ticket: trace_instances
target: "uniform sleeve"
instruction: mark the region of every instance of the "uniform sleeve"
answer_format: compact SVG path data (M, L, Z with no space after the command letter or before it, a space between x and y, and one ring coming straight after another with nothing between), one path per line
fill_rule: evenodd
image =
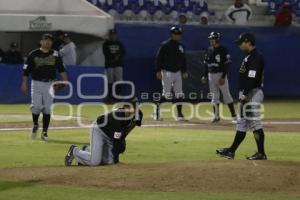
M204 76L207 77L208 77L208 69L209 55L209 51L207 48L204 56L203 64L204 66Z
M103 44L102 48L104 56L108 56L109 55L108 44L106 40Z
M221 57L222 61L222 78L226 78L225 77L227 74L229 70L229 67L232 61L231 60L231 56L226 48L224 48L224 50L222 54L222 59Z
M232 23L236 20L233 18L233 11L234 9L232 5L231 7L230 7L226 10L225 15L226 19L230 22Z
M61 73L66 72L65 65L63 63L61 56L58 55L56 58L56 66L59 73Z
M167 50L166 44L162 44L157 53L156 58L156 62L155 60L156 66L156 72L162 71L160 70L163 68L165 53L166 55L166 48Z
M185 72L183 73L187 72L187 64L185 51L185 47L182 45L184 49L183 58L183 65L181 70L183 71L181 72Z
M261 59L257 58L255 59L250 59L248 64L249 68L247 72L247 77L244 86L244 90L243 94L246 96L248 96L248 94L252 89L256 88L258 84L262 79L263 73L264 61Z
M33 57L35 57L31 54L30 54L27 59L26 62L23 67L23 75L28 77L30 73L31 73L33 68L34 68L34 62Z

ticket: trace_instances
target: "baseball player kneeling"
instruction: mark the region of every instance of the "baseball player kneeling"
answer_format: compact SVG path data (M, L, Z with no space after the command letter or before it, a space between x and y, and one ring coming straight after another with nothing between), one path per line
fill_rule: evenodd
M136 98L128 103L124 103L124 106L109 113L99 116L93 124L91 130L90 146L87 149L85 145L85 147L81 149L74 145L71 145L67 154L65 157L65 166L71 166L74 159L78 162L78 165L96 166L101 165L108 165L115 164L119 162L119 154L125 152L126 148L126 138L131 131L137 126L141 126L143 115L141 111L137 106L138 104Z

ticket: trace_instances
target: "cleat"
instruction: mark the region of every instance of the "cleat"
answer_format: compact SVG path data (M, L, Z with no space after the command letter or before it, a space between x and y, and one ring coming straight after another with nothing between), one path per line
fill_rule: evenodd
M245 158L248 160L267 160L267 156L265 154L259 153L258 152L253 155Z
M237 124L238 121L237 117L233 117L231 122L234 124Z
M211 123L217 123L221 120L220 119L219 117L215 117L212 121Z
M37 124L33 126L32 130L32 134L31 137L33 141L36 137L38 129L38 124Z
M41 139L45 141L49 140L48 139L48 135L47 132L43 131L41 135Z
M76 146L73 144L72 144L69 149L67 155L65 157L65 166L71 166L72 162L74 158L73 151Z
M216 154L217 154L222 157L224 157L228 159L234 159L235 155L236 154L230 151L229 152L229 148L220 148L222 149L218 149L216 150Z
M88 151L89 146L87 145L83 145L82 150L83 151Z
M179 114L176 119L176 121L187 121L184 116L183 114Z

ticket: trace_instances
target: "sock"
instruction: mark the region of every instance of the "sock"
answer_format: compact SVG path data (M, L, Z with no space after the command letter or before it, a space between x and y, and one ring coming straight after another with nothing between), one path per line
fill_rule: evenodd
M230 103L229 102L228 107L230 111L231 115L233 118L236 117L235 109L234 108L234 104L233 103Z
M178 117L183 116L182 111L182 105L181 104L177 104L176 106L177 110L177 116L180 116Z
M213 104L213 110L215 119L216 118L220 118L219 113L219 104Z
M265 154L264 147L264 133L263 129L258 129L260 130L253 131L253 132L257 146L258 150L259 153L264 154Z
M50 114L43 114L43 132L47 132L48 130L49 125L51 116Z
M32 113L33 124L37 126L38 124L39 114L36 114Z
M236 150L242 142L244 139L246 135L246 132L237 131L234 139L233 143L229 149L229 151L233 152L237 151Z
M112 84L108 83L108 89L107 98L109 99L113 98L112 89Z

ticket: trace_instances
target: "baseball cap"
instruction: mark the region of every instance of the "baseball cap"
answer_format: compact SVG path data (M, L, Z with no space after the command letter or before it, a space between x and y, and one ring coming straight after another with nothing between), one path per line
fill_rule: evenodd
M43 34L41 38L43 40L49 39L53 41L53 37L52 34L46 33L47 34Z
M170 30L171 34L178 34L178 35L182 34L182 29L179 27L173 26L173 28L172 26Z
M217 32L211 32L209 36L207 37L210 39L219 39L221 34Z
M249 33L242 33L236 41L235 39L235 43L239 44L239 45L243 43L244 42L251 42L252 45L255 45L256 39L255 41L255 36L253 34Z

